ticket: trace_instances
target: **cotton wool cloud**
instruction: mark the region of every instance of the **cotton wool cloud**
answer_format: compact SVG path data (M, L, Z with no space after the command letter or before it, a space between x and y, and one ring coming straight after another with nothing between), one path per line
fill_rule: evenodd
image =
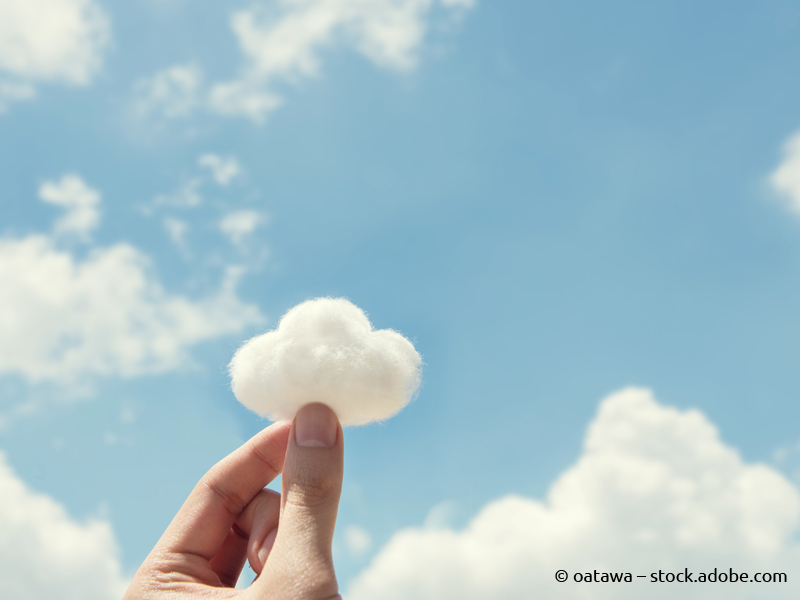
M247 408L272 420L291 419L302 406L315 402L323 403L332 408L343 425L360 425L389 418L404 408L415 395L420 385L422 360L412 343L398 332L388 329L375 330L364 312L350 301L342 298L317 298L297 305L282 317L276 329L250 339L235 354L229 366L234 395Z

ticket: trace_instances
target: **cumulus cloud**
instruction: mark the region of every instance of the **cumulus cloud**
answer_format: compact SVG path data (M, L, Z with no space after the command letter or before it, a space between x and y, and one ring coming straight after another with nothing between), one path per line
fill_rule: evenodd
M268 112L280 106L282 101L276 87L318 74L322 60L322 51L340 46L353 49L381 68L406 71L416 66L432 13L438 8L457 15L473 6L474 0L320 0L280 0L274 5L257 4L232 13L231 25L245 59L238 76L232 80L211 85L200 101L206 110L229 116L243 116L260 123ZM162 113L169 116L173 101L163 101ZM200 96L193 87L190 96L197 100ZM169 73L181 67L174 67L161 74ZM148 93L153 100L158 94ZM157 110L158 101L151 106Z
M258 414L275 420L292 418L300 407L311 402L325 402L335 411L343 425L358 425L389 418L401 410L411 399L419 387L421 359L411 343L400 334L392 330L375 330L362 310L345 299L319 298L307 301L293 308L284 315L276 329L251 339L237 351L229 366L234 394L241 403Z
M198 299L168 292L159 281L148 257L135 247L124 243L92 248L84 256L59 247L58 239L50 235L34 234L22 238L0 237L0 279L4 283L0 298L0 374L19 374L31 382L79 382L96 375L129 377L178 369L190 363L189 348L197 343L238 332L263 320L258 308L239 299L235 289L243 271L229 267L219 290ZM54 198L86 197L90 188L77 185L55 185L48 196ZM66 220L59 221L83 232L91 220L84 217L69 219L70 211L84 204L64 200L61 204L68 210Z
M789 209L800 214L800 131L791 137L783 146L783 159L776 169L770 175L769 182L774 190L786 199Z
M100 215L99 208L101 197L99 193L90 187L76 174L66 175L56 182L46 182L40 187L39 196L43 201L66 209L66 214L55 223L55 232L59 234L72 234L86 239L91 231L97 227L100 221Z
M800 515L800 492L778 472L764 465L745 463L736 451L722 442L715 427L697 410L680 411L658 404L649 390L629 388L605 398L586 436L582 456L552 486L544 502L512 495L489 503L464 530L413 528L397 532L353 584L346 597L351 600L428 599L442 600L555 598L570 599L675 599L677 585L681 599L797 598L798 586L792 574L800 556L796 537ZM675 572L686 568L694 572L734 569L739 572L788 572L788 584L658 584L635 578L662 569ZM559 568L570 573L594 571L633 572L632 584L557 583L554 575Z
M201 156L198 161L199 166L206 168L210 171L215 181L222 186L226 186L241 173L241 166L235 157L223 157L212 153L208 153Z
M92 519L82 522L74 520L59 503L49 496L31 490L14 472L8 463L5 454L0 451L0 570L4 598L17 599L104 600L122 597L128 584L121 572L118 546L110 523L103 519Z
M33 82L55 82L73 85L87 85L102 66L102 55L110 40L110 28L108 18L93 0L3 0L0 4L0 71L13 78L13 83L6 83L5 95L0 87L0 103L33 97Z

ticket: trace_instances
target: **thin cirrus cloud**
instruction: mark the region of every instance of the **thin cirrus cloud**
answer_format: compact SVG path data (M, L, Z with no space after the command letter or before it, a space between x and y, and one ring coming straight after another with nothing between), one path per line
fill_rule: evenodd
M103 10L92 0L3 0L0 4L0 112L7 110L11 103L33 98L36 94L36 86L41 83L57 83L75 86L87 86L102 67L103 54L111 39L110 22Z
M796 132L784 143L782 160L769 177L769 182L773 190L785 199L788 208L796 214L800 214L800 132Z
M693 600L740 600L759 597L787 599L798 597L798 584L793 575L800 553L797 537L800 514L800 491L781 474L766 465L744 463L737 451L722 442L715 427L697 410L681 411L659 404L648 389L628 388L606 397L586 434L582 456L553 483L545 501L510 495L489 503L461 532L447 527L410 528L396 533L352 584L346 597L352 600L442 600L558 598L568 599L673 599L679 584L681 597ZM683 570L695 572L732 569L738 572L788 572L788 584L682 584L650 583L650 572ZM633 583L575 583L573 574L593 571L632 572ZM558 569L567 570L571 580L561 584L554 579Z
M126 243L92 247L81 253L61 247L57 231L65 229L85 233L98 224L100 196L75 174L41 186L42 196L66 208L67 215L56 223L54 232L33 234L23 237L0 237L0 278L5 284L0 299L0 336L5 342L0 348L0 375L20 375L31 383L75 384L76 389L94 376L130 377L179 369L191 364L189 349L197 343L240 332L247 326L264 322L258 307L241 301L235 290L243 269L229 266L218 289L198 299L168 292L155 275L149 257L136 247ZM88 217L85 212L88 205L93 212Z
M0 532L0 576L4 598L22 598L36 600L58 598L62 600L103 600L122 597L127 586L127 580L123 575L119 557L119 548L111 525L106 519L91 519L81 523L71 517L62 505L49 496L33 491L17 475L8 463L4 453L0 451Z
M280 0L278 10L261 4L232 13L231 26L244 58L237 77L228 81L206 84L203 70L194 63L171 66L137 83L138 107L143 113L159 113L167 117L185 117L199 109L222 115L244 117L260 123L269 112L280 106L283 100L276 87L318 75L324 51L343 46L353 49L379 67L399 71L407 71L415 68L435 7L452 14L460 14L474 6L474 0L312 0L302 2Z

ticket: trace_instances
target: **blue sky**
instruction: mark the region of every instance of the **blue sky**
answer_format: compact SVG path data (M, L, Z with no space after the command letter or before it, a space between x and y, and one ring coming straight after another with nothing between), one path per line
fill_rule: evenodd
M376 327L397 329L413 339L426 362L422 393L403 413L386 423L346 431L347 459L336 557L344 589L362 573L399 529L422 526L432 509L457 532L489 502L511 493L538 500L584 452L584 437L603 397L630 385L650 388L662 406L699 409L746 464L763 463L795 486L800 412L797 360L800 331L800 179L800 164L785 144L799 128L800 9L789 2L572 2L374 0L371 6L398 8L383 30L349 3L228 3L145 0L126 2L36 0L42 10L96 14L89 29L64 27L61 51L42 49L36 21L20 16L20 0L0 0L0 12L32 31L18 40L0 27L0 81L36 97L13 99L7 90L0 120L0 244L16 244L37 234L79 266L123 243L136 255L121 265L159 289L138 295L112 292L106 271L88 270L67 316L6 293L5 314L26 314L32 329L20 333L6 323L0 369L0 447L19 482L64 507L70 520L98 519L112 527L124 576L139 565L202 472L266 424L236 404L224 368L239 343L270 326L295 303L317 296L346 296L367 311ZM100 223L58 233L53 225L69 211L41 200L43 185L62 186L66 175L78 176ZM126 318L136 322L122 332L139 344L161 334L176 347L141 360L113 352L114 327ZM86 351L74 364L43 340L48 330ZM177 298L189 304L201 322L175 326L168 304ZM21 268L8 247L0 250L0 272ZM319 14L333 20L325 35L308 33ZM344 531L356 525L371 543L349 543ZM232 169L226 177L208 167L214 160ZM273 34L288 23L296 27L285 40ZM14 43L23 46L30 60L15 60ZM44 287L63 294L58 277ZM87 188L103 198L92 205Z

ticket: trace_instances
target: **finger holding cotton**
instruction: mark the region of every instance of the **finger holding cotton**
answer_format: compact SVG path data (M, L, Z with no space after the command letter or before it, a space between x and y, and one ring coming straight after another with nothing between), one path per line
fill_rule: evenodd
M410 341L397 332L388 329L374 330L368 318L360 308L344 298L316 298L294 307L283 316L276 329L255 337L245 343L235 354L229 366L233 392L241 403L258 414L276 420L293 418L299 408L311 402L321 402L331 407L343 425L358 425L386 419L397 413L413 398L420 384L421 358Z

